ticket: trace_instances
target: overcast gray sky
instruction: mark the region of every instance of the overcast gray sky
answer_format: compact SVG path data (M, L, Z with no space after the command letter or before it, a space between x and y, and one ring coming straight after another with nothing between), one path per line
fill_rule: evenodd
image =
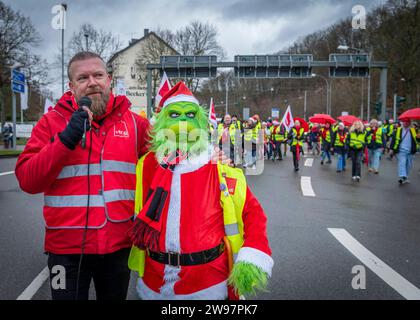
M131 37L141 37L145 28L154 30L158 27L176 30L186 25L192 20L196 19L213 24L219 31L219 43L225 50L229 61L236 54L267 54L276 52L290 45L300 37L318 30L325 28L341 19L352 15L351 9L355 5L360 4L365 6L368 11L373 7L386 1L381 0L222 0L104 0L67 0L68 9L67 16L67 28L65 32L65 38L69 39L70 35L79 28L81 24L89 22L99 29L111 31L120 38L125 47ZM36 51L52 62L54 55L60 52L61 40L61 30L55 30L50 26L53 15L51 11L53 6L62 2L55 0L1 0L30 18L39 32L43 40L41 45Z

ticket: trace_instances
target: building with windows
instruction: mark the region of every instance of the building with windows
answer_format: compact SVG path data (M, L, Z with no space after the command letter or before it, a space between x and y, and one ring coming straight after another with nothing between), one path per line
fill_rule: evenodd
M112 89L114 94L122 95L126 95L132 104L132 112L139 113L142 111L146 112L147 108L147 85L146 78L147 72L146 65L149 63L159 63L161 55L176 55L180 54L154 32L150 32L149 29L145 29L143 38L137 39L131 39L128 46L117 52L113 55L107 63L109 69L112 76ZM154 72L152 79L152 91L154 96L159 85L160 79L158 72Z

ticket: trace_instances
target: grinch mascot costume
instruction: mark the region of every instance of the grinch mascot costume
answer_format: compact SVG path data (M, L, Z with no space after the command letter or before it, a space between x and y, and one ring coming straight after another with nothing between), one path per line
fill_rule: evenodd
M151 134L151 151L138 160L135 210L137 215L133 226L128 233L133 243L128 266L139 274L137 289L140 299L236 299L242 295L254 295L257 289L264 289L271 274L273 262L266 234L266 217L262 208L258 201L249 189L242 171L213 161L211 157L213 148L209 142L208 118L206 112L183 82L179 82L160 101L161 110L157 115Z

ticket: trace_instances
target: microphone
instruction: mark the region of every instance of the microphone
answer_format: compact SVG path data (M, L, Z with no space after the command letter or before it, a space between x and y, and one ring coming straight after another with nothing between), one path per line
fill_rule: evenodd
M89 97L85 96L81 98L80 98L78 102L78 105L80 108L84 106L88 108L90 108L92 104L92 100ZM81 144L83 149L86 147L86 139L87 123L88 119L85 119L84 126L84 132L82 138Z

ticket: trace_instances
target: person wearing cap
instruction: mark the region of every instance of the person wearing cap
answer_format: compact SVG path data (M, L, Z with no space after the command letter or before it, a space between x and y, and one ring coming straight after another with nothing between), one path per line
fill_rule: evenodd
M413 158L415 154L419 148L419 142L417 139L417 134L414 127L410 127L411 121L405 118L402 122L402 127L398 127L394 132L391 143L390 148L391 149L390 154L398 154L398 174L399 178L398 180L399 184L409 183L408 176L413 164Z
M385 139L385 135L377 120L373 118L370 122L370 127L366 130L366 134L368 153L368 162L369 172L373 172L377 175L379 172L380 159L382 151L385 146L386 141Z
M345 171L346 165L346 151L347 153L346 143L347 133L344 125L341 121L337 126L337 130L335 130L332 138L334 151L336 152L338 157L337 166L337 172L340 172Z
M290 146L290 149L293 155L293 160L294 168L295 172L299 171L299 166L300 154L303 154L303 142L305 138L304 131L304 130L301 126L300 121L296 120L294 123L294 125L290 130L288 138Z
M137 291L141 300L215 300L238 299L240 295L252 294L256 289L264 289L271 274L274 263L266 232L267 219L263 209L249 188L243 171L214 161L209 157L212 148L208 142L207 126L208 118L203 108L183 82L178 82L162 99L162 111L158 114L151 134L150 151L137 162L137 181L135 199L135 221L128 234L133 243L128 266L138 274ZM186 139L186 144L180 142L181 135L191 135L196 139Z

